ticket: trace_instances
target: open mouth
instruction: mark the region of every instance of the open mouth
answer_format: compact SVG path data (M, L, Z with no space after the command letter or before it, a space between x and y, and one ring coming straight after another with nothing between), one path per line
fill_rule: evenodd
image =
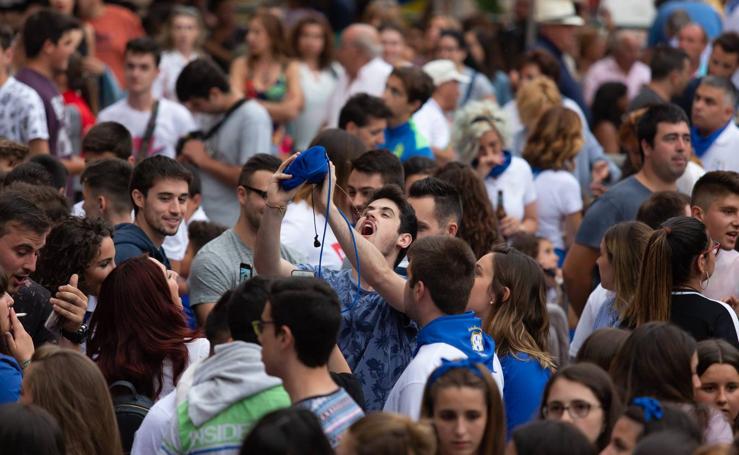
M371 220L367 220L361 225L360 232L363 236L370 236L374 234L376 230L376 226L375 226L374 222L370 221Z

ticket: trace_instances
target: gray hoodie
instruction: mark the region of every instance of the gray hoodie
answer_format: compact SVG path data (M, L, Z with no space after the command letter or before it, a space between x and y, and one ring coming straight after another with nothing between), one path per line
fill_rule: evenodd
M239 340L215 346L215 353L201 363L195 371L192 384L187 394L188 406L188 416L195 426L200 426L235 403L255 394L282 384L280 379L267 375L261 357L261 346Z

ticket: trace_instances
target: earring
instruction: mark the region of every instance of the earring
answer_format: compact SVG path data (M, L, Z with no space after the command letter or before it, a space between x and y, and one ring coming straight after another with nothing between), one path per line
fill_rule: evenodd
M701 286L701 290L705 290L709 283L710 279L711 276L707 273L709 272L704 272L705 276L705 278L701 281L700 286Z
M489 305L493 305L494 304L494 300L492 297L489 302Z

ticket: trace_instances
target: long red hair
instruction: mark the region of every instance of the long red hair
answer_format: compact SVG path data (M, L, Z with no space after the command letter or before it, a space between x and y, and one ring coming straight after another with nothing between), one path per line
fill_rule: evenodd
M154 399L160 394L162 388L164 360L170 360L175 384L187 365L188 353L185 343L193 339L197 334L188 328L183 311L173 303L167 282L160 268L144 255L124 262L108 275L102 284L98 303L90 322L90 337L87 344L87 353L97 364L109 384L119 379L131 382L139 393Z

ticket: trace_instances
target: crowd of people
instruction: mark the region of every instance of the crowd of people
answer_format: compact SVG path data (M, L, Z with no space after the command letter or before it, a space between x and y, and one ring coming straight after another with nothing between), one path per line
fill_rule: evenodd
M739 454L739 136L736 88L739 84L739 8L736 1L656 0L657 14L649 31L617 26L601 1L513 0L506 14L496 16L474 1L428 1L423 13L396 0L308 2L33 0L0 4L0 452L35 455L264 454L416 455L507 454Z

